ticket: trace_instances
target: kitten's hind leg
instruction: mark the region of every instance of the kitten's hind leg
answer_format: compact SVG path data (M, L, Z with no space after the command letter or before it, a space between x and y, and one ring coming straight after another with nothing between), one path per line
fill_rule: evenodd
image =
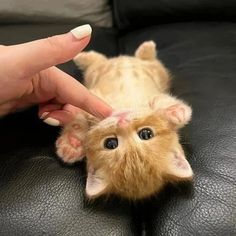
M88 129L88 123L84 116L80 115L77 117L71 122L65 126L61 134L57 140L56 143L57 154L63 162L68 163L73 163L82 160L85 154L84 155L83 143L85 135Z

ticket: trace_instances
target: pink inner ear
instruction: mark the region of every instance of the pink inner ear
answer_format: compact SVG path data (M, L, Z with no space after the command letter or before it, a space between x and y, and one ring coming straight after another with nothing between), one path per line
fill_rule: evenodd
M187 170L189 169L189 164L186 160L186 159L177 154L176 154L174 158L176 159L174 160L175 162L176 167L180 169Z
M86 185L86 192L87 196L92 198L93 197L97 197L102 194L107 186L107 185L103 178L100 177L93 168L89 168L88 173Z
M180 178L191 178L193 175L193 173L190 165L186 159L184 155L184 154L175 152L173 156L169 165L169 174L173 175Z

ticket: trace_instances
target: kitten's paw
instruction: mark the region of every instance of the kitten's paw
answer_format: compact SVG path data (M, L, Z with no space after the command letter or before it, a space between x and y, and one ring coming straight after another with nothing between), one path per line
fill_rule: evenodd
M171 106L166 109L166 113L168 118L174 123L178 125L182 126L186 124L190 121L192 114L192 109L187 105L183 103L179 103Z
M74 162L82 160L84 156L84 153L82 145L80 140L76 137L72 135L68 135L58 138L58 140L56 141L57 155L66 163L74 163Z
M141 59L146 60L152 60L156 58L156 45L154 41L148 41L143 43L138 47L138 48L135 53L135 56Z

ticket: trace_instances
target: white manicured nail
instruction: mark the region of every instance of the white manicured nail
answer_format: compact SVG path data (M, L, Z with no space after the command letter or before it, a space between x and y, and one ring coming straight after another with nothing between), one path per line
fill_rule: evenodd
M41 115L40 119L44 119L49 113L50 112L45 112Z
M49 125L54 126L59 126L60 124L61 123L57 120L53 118L49 118L51 117L48 118L43 121Z
M83 25L75 28L70 31L77 39L81 39L87 36L91 35L92 31L92 29L90 25L88 24L84 25Z

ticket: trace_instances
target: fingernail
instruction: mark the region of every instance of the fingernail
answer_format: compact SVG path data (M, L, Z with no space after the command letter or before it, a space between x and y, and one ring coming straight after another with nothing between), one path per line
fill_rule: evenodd
M75 28L70 31L77 39L81 39L87 36L91 35L92 31L92 29L90 25L88 24L84 25L83 25Z
M60 124L61 123L57 120L53 118L49 118L51 117L48 118L43 121L49 125L54 126L59 126Z
M50 112L44 112L40 117L40 119L44 119L49 113Z

